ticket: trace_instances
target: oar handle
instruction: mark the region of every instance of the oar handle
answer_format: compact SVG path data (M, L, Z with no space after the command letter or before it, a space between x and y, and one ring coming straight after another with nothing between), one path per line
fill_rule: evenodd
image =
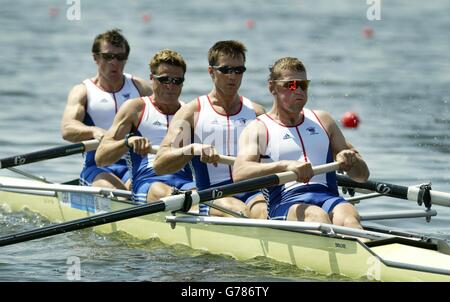
M338 170L340 166L340 162L335 161L337 162L333 162L313 167L314 176L315 175L330 172ZM280 180L280 184L284 184L288 182L295 181L297 180L297 175L295 172L291 171L286 171L288 172L284 172L278 173L276 174Z
M96 150L99 144L99 140L95 139L91 139L93 140L89 140L81 142L85 147L85 152L93 151Z
M232 166L232 164L233 166L236 158L231 156L221 155L220 154L219 163Z
M219 155L219 163L232 166L234 163L236 158L231 156L221 155ZM150 153L152 154L156 154L159 150L160 147L157 145L152 145L151 148Z

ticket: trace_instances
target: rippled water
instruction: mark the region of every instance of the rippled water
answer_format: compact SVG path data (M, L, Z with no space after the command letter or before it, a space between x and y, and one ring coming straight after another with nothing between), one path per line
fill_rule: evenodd
M338 121L346 111L356 111L362 122L357 130L342 129L345 135L358 148L369 164L372 178L404 185L411 185L431 181L435 190L450 191L449 155L450 151L450 116L449 112L450 78L450 20L447 15L450 8L448 1L382 1L380 21L368 21L366 17L367 1L255 1L180 1L170 0L154 2L136 0L99 2L81 0L81 21L67 21L65 1L3 1L0 19L0 157L43 149L64 143L59 135L59 124L69 88L97 72L89 52L95 34L113 27L120 27L132 46L126 70L141 77L148 77L148 60L158 49L171 48L181 52L189 65L182 96L186 102L210 90L211 84L206 69L208 48L218 39L239 39L248 46L247 71L241 89L242 94L270 108L271 99L266 86L269 65L281 56L297 56L303 60L312 80L308 107L328 110ZM0 281L22 280L29 281L66 281L67 257L75 254L82 259L82 281L129 281L261 281L324 280L323 276L301 272L294 268L260 259L244 262L237 262L229 258L204 254L181 247L167 247L157 241L135 242L121 234L103 237L87 232L77 232L4 248L0 262ZM58 182L76 178L81 166L81 157L74 156L25 166L25 170ZM448 208L435 207L439 214L427 225L423 219L380 221L376 223L431 234L450 239L450 212ZM0 234L6 234L43 225L45 221L31 213L8 214L0 212ZM414 202L381 198L362 202L358 208L363 212L414 208ZM367 25L374 30L373 38L365 38L362 32ZM3 169L0 175L12 175Z

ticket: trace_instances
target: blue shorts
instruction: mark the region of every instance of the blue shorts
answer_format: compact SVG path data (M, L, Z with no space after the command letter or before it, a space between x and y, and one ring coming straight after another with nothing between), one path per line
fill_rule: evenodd
M190 178L181 176L176 174L165 174L167 175L150 176L138 178L133 181L133 201L140 203L147 203L147 195L153 183L160 182L172 187L182 190L190 190L195 188L196 186L195 182Z
M269 219L278 220L285 220L288 214L289 208L293 205L298 204L315 205L322 208L326 213L331 213L336 205L343 203L347 203L347 201L342 197L326 191L321 192L300 192L291 194L285 198L284 197L280 203L274 205L269 202L269 206L268 213Z
M80 177L80 185L91 186L96 177L101 173L110 173L118 177L124 184L130 177L127 165L119 164L116 163L111 165L103 167L98 167L94 165L86 167L86 165L81 172Z

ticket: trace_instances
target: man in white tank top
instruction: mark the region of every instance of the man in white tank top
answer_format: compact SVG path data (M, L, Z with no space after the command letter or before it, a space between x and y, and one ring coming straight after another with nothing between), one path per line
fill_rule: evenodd
M200 190L233 182L230 166L218 164L219 154L235 156L237 152L237 143L239 135L246 124L264 112L263 107L237 94L245 71L245 46L237 41L219 41L212 46L208 52L209 72L214 85L209 94L201 96L184 106L177 112L161 145L154 163L155 172L159 174L173 173L179 170L192 160L195 174L196 186ZM262 195L254 192L215 200L214 204L249 216L248 208L256 208L261 204L265 204ZM215 209L211 209L210 215L227 216L224 212ZM209 208L200 206L200 214L208 214ZM258 214L267 217L266 213Z
M174 114L182 105L179 99L182 89L187 65L181 55L174 51L166 49L156 53L150 62L151 76L153 93L151 96L132 99L125 102L118 112L111 127L104 136L98 148L95 159L98 165L106 165L114 162L121 158L124 154L129 153L131 163L133 200L142 203L154 201L171 194L173 189L188 190L195 188L190 168L186 167L175 173L158 176L153 169L154 154L151 154L151 145L159 145L166 134Z
M239 140L239 151L233 171L235 181L288 171L294 171L298 176L297 181L264 189L263 192L268 200L269 219L293 220L328 223L357 228L361 228L358 214L355 208L338 195L335 172L313 176L312 166L323 164L336 160L342 162L341 169L347 172L349 176L357 181L366 181L370 175L366 164L359 153L346 140L331 115L323 111L310 110L304 107L307 101L308 82L304 65L296 58L286 57L276 61L270 70L269 89L274 98L274 103L270 112L259 117L245 128Z
M112 124L115 115L118 109L127 99L151 94L150 84L142 79L137 78L123 72L130 50L129 44L117 28L98 35L92 44L92 54L97 67L97 75L71 88L61 122L61 132L64 139L74 143L95 138L101 140L105 132ZM80 176L80 184L121 189L126 189L125 183L128 178L128 170L125 160L121 160L107 167L97 167L95 163L95 151L91 151L85 154L84 166Z

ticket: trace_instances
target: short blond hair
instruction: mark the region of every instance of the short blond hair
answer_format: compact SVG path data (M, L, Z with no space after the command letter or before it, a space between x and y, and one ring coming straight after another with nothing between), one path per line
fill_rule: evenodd
M281 76L281 72L284 70L296 71L301 72L306 72L306 69L304 65L299 59L292 57L285 57L277 60L269 69L270 70L269 81L272 80L276 80L280 78Z
M152 74L156 74L158 68L160 64L165 63L172 65L177 66L182 68L184 73L186 72L187 67L186 63L183 58L178 52L168 49L164 49L156 53L149 63L149 66Z

